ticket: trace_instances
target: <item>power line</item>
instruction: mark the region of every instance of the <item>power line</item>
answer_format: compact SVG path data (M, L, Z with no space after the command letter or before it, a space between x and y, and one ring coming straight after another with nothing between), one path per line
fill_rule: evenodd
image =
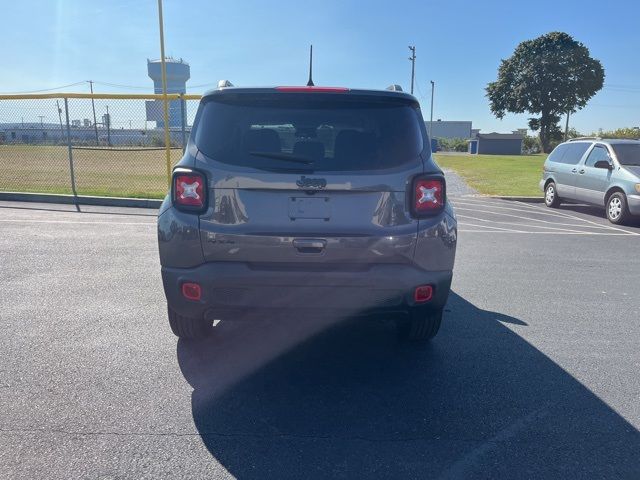
M82 82L78 82L74 83L46 89L32 90L28 91L24 91L6 92L6 94L23 94L36 93L45 92L63 89L66 88L83 84L86 82L80 81Z
M147 90L151 89L151 86L137 86L131 85L121 84L106 82L97 81L93 81L93 83L105 86L120 88L136 89Z
M191 89L194 88L198 88L210 86L217 86L217 82L213 82L215 83L209 83L197 85L189 85L187 86Z

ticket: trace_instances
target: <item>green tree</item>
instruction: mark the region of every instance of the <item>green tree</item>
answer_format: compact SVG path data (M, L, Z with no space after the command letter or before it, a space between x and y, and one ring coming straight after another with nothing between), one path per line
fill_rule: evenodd
M468 150L468 140L461 138L438 138L438 141L442 150L446 151L465 152Z
M497 80L488 84L486 90L492 113L501 120L507 112L516 113L528 113L539 116L529 119L529 127L534 131L538 131L541 145L545 153L550 151L551 141L561 139L562 131L558 125L562 115L579 110L602 88L604 81L604 69L599 61L591 57L588 48L564 32L552 32L537 38L520 43L510 58L501 61Z
M599 136L603 138L629 139L636 139L640 138L640 130L637 126L632 128L621 128L611 131L603 131L593 135L595 136Z
M540 153L541 149L540 147L539 138L532 136L526 135L523 139L523 153L528 154L535 154Z

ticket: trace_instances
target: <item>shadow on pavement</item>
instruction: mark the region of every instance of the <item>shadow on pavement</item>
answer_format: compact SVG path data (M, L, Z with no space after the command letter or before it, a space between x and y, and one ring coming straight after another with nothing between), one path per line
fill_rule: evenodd
M612 227L616 227L616 225L609 223L607 219L606 213L604 208L590 205L578 204L562 204L558 210L562 211L585 214L605 221L605 225L608 225ZM624 226L633 227L640 227L640 218L633 218Z
M217 327L215 334L203 342L178 341L177 356L183 375L192 386L192 409L194 422L212 456L237 478L566 478L640 478L640 433L563 369L504 325L527 325L522 321L499 313L481 310L452 292L442 330L431 346L419 348L398 344L391 324L349 321L304 340L299 325L307 319L289 318L270 324L238 323Z
M20 210L39 211L46 211L66 213L83 213L114 216L112 215L126 216L157 217L158 213L158 209L149 209L145 213L126 211L127 209L134 210L129 207L103 207L91 205L79 205L79 210L72 204L58 204L44 205L40 204L33 206L24 206L23 202L15 205L5 204L0 205L0 209Z

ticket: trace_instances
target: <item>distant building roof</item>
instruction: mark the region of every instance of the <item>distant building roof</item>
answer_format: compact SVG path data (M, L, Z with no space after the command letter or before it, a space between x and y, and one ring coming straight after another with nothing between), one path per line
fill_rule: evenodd
M490 133L478 133L477 136L478 139L524 139L523 135L519 133L499 133L494 132Z
M181 58L177 59L169 56L166 57L165 58L165 63L174 63L183 64L188 66L190 64ZM149 63L161 63L161 59L147 59L148 64Z

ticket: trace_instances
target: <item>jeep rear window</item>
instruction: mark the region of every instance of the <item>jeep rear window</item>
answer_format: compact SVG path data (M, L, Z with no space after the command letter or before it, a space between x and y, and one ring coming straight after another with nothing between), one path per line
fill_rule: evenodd
M385 99L349 97L343 94L246 94L224 95L204 101L196 121L194 139L199 150L206 156L216 161L239 166L279 170L345 171L385 169L416 161L424 146L422 117L416 106L407 102ZM295 163L279 156L304 161Z

